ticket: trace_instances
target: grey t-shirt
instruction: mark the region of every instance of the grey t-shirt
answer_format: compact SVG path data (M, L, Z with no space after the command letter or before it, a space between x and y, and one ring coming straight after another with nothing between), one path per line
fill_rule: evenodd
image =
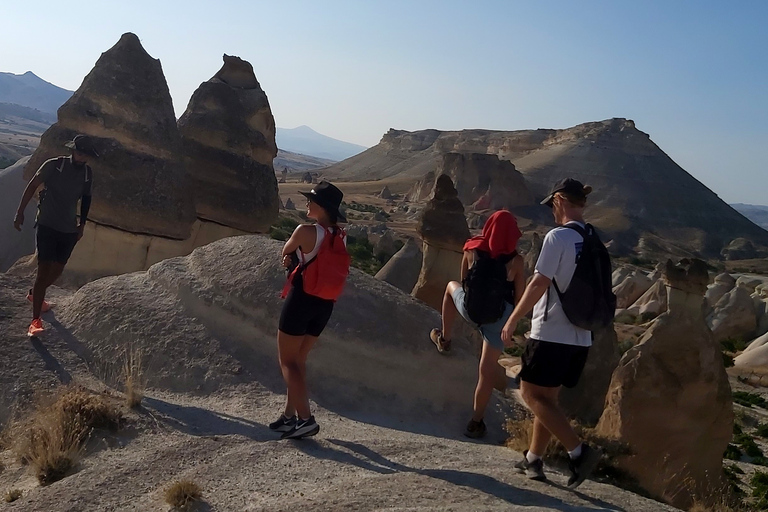
M78 232L77 209L78 201L84 196L90 196L92 185L91 172L87 165L78 166L73 163L71 157L59 157L48 160L42 164L35 176L40 178L44 184L44 188L40 195L41 198L37 218L37 223L63 233L74 233Z

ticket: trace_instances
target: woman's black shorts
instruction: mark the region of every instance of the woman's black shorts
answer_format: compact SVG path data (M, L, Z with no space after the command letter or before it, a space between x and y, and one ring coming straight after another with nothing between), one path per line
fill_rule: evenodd
M310 295L304 292L301 274L294 277L293 285L284 302L279 322L279 330L286 334L293 336L301 336L308 335L316 337L320 336L331 316L334 305L334 301Z
M586 363L589 347L579 346L529 339L522 357L522 368L519 376L522 381L544 387L556 387L563 386L571 388L576 386Z

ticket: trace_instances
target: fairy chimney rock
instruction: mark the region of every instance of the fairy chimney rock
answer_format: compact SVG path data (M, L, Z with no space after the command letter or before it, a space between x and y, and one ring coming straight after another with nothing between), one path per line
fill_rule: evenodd
M434 246L457 251L461 251L463 245L470 235L468 225L464 213L464 207L450 177L446 175L440 175L435 183L433 196L423 211L417 230L425 242Z
M249 232L265 232L276 219L279 206L277 180L274 173L273 160L277 154L274 120L267 97L256 78L251 64L237 57L224 55L224 65L215 75L196 90L178 124L183 144L185 161L191 177L197 217Z
M88 218L98 223L134 233L153 235L174 239L189 238L195 215L187 177L182 157L182 148L171 97L160 62L145 51L136 35L126 32L112 48L102 54L73 96L58 111L58 121L43 134L40 144L24 170L24 177L29 180L44 161L68 153L63 144L78 134L86 134L92 137L100 156L92 165L94 170L93 201Z
M697 500L705 500L711 491L722 484L722 455L732 437L733 413L730 387L719 347L705 321L703 310L703 295L708 283L707 264L697 259L686 259L677 264L667 263L664 272L668 295L668 310L657 318L635 347L629 349L623 356L612 378L603 414L596 428L597 434L616 439L628 446L631 454L617 458L619 466L633 476L641 486L653 495L686 510Z

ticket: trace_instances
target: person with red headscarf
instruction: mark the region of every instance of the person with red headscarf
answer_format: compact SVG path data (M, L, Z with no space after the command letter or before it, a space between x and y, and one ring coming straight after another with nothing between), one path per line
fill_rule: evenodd
M478 438L485 435L484 413L494 387L503 390L506 386L506 377L504 369L497 362L504 349L504 344L501 337L502 330L514 307L523 295L525 282L523 258L515 251L521 234L514 215L508 211L500 210L491 215L486 222L481 235L468 239L463 248L464 252L461 267L462 283L451 281L446 287L442 305L442 328L431 330L430 338L441 354L450 351L452 328L457 315L478 326L484 340L479 367L479 377L474 396L473 415L465 431L465 435L472 438ZM506 289L504 293L503 315L491 323L479 324L471 319L467 307L467 297L472 281L468 276L475 263L482 258L491 258L506 271ZM482 294L484 290L473 290L469 292Z

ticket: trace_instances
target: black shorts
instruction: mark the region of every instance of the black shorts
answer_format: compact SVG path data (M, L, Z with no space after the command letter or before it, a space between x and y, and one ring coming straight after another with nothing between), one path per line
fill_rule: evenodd
M571 388L576 386L586 363L589 347L577 346L531 339L529 339L522 357L522 368L519 375L522 381L544 387L556 387L563 386Z
M324 299L303 292L302 279L298 274L294 280L293 285L286 298L283 306L279 322L279 330L286 334L293 336L301 336L308 335L316 337L320 336L331 316L335 301Z
M45 262L53 262L63 264L67 263L78 240L78 233L64 233L42 225L37 225L36 241L38 257L38 261Z

